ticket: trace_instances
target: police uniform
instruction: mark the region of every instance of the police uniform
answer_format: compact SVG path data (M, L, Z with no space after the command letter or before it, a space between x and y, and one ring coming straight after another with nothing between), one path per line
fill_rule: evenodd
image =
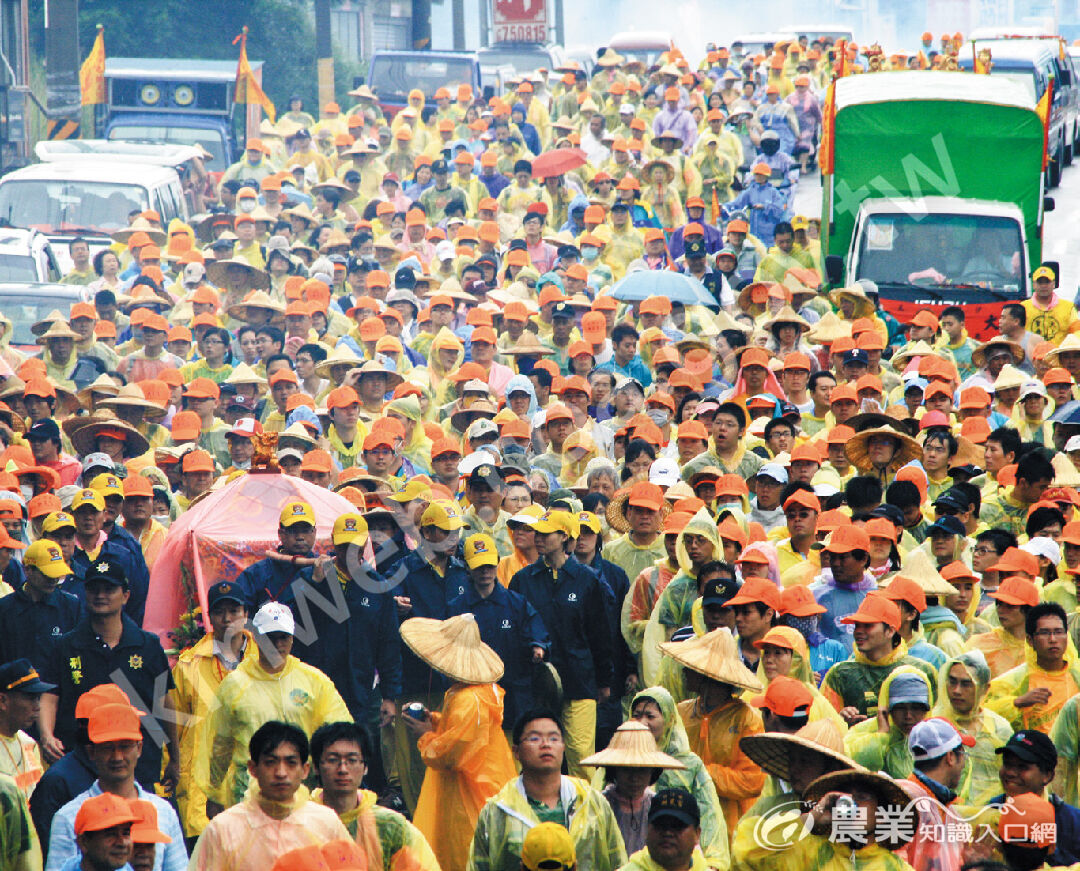
M44 596L40 602L36 602L22 589L18 589L12 594L0 599L0 663L5 663L21 657L27 657L37 668L43 668L47 662L54 646L61 636L75 628L82 613L82 605L76 596L58 589Z

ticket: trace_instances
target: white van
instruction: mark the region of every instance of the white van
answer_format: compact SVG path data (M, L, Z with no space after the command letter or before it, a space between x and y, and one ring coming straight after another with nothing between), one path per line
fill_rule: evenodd
M151 164L76 159L37 164L18 169L0 178L0 226L40 230L50 239L63 267L68 268L66 261L67 242L77 234L87 238L93 253L111 244L110 234L128 226L131 211L157 210L164 228L173 218L188 219L188 211L179 177L174 169Z

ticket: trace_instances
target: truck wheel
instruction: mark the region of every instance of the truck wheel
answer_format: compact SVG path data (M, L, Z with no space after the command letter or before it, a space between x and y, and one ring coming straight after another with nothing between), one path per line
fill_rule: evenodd
M1064 161L1064 165L1068 166L1072 165L1076 148L1075 131L1074 129L1074 136L1071 146L1067 140L1063 138L1063 146L1062 150Z
M1062 168L1062 150L1060 147L1051 158L1048 169L1049 176L1048 181L1049 188L1055 188L1059 186L1061 180Z

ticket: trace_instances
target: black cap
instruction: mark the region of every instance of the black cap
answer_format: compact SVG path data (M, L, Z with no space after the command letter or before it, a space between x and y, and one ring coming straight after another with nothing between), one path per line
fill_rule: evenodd
M55 420L48 418L34 423L25 434L26 439L31 440L54 440L59 441L61 437L59 427Z
M0 666L0 692L17 692L31 694L38 694L51 691L57 688L55 684L48 683L41 680L36 670L29 659L21 658Z
M630 206L625 201L618 200L612 204L611 209L612 212L616 210L626 211L630 211Z
M361 181L361 173L354 169L346 171L343 178L346 183L357 183Z
M212 610L217 604L223 601L232 601L237 603L246 605L246 599L242 587L236 583L228 582L220 582L210 587L207 593L207 603L208 611Z
M551 315L552 319L559 317L567 318L573 320L575 317L575 313L574 308L565 302L559 302L553 307Z
M311 135L310 131L306 128L301 128L293 135L297 138L304 139L310 139Z
M654 795L651 801L648 819L650 824L661 819L668 818L677 820L688 826L698 826L700 822L700 815L698 805L694 797L684 789L675 788L661 790Z
M935 508L939 507L958 512L966 510L968 506L967 502L957 493L950 489L942 493L932 504Z
M982 469L974 464L969 463L950 467L947 473L950 478L960 479L960 481L966 481L982 473Z
M726 605L729 600L735 596L739 588L733 578L725 575L716 578L706 583L702 596L702 605Z
M432 162L431 168L432 174L445 174L449 172L447 161L440 159Z
M927 536L931 536L936 531L942 532L949 535L953 535L966 536L966 530L962 522L954 516L947 515L940 518L928 527L926 532Z
M413 269L406 267L399 267L394 274L394 288L414 290L416 286L416 274Z
M852 349L843 353L841 360L841 365L847 365L851 364L869 366L869 360L867 352L862 349Z
M563 244L557 247L556 253L558 258L572 257L576 257L580 256L580 250L577 245Z
M1035 730L1026 729L1014 733L1003 746L996 749L995 753L1002 754L1009 751L1024 761L1035 764L1045 771L1053 771L1056 767L1058 759L1058 752L1053 742L1045 733Z
M685 243L685 257L705 257L707 253L705 242L695 238Z
M801 418L801 412L796 405L787 401L782 401L780 404L780 417L787 418Z
M237 394L229 398L226 409L240 409L253 413L256 409L256 401L253 397L249 397Z
M96 580L103 580L126 589L130 584L124 571L124 567L120 559L121 555L114 547L110 548L108 543L103 545L96 561L92 562L84 577L84 586Z
M897 506L888 503L884 503L871 510L870 517L884 517L898 527L904 525L904 518L903 511Z
M519 250L527 250L528 245L524 238L512 238L509 242L507 248L508 251Z
M467 479L467 485L472 486L482 484L487 486L493 490L502 484L502 477L498 468L493 464L485 463L476 467L469 475Z

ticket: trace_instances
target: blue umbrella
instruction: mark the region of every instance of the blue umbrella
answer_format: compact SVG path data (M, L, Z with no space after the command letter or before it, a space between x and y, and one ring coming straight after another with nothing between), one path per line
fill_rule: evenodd
M622 301L640 301L652 296L662 296L685 305L703 305L715 310L719 308L718 302L699 280L689 275L668 270L639 270L628 274L614 286L612 297Z

